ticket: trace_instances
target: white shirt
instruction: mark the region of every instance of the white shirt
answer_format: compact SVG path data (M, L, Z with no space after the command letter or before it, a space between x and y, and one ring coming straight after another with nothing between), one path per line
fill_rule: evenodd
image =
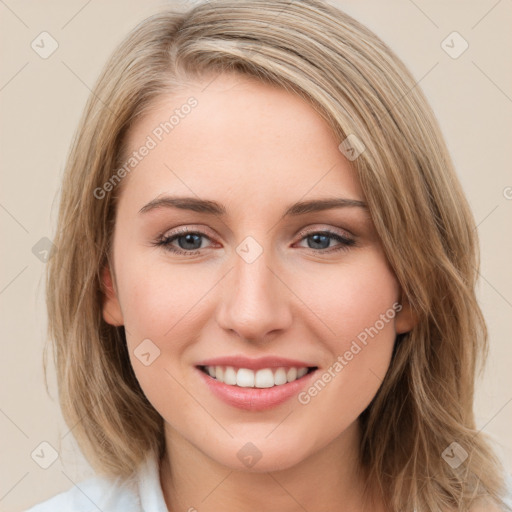
M94 476L55 496L30 508L25 512L96 512L100 511L105 512L168 512L164 499L159 476L159 462L156 456L150 455L139 469L134 478L130 479L110 479L99 476Z
M111 480L104 477L95 476L76 485L70 489L32 507L24 512L96 512L100 511L105 512L169 512L166 506L161 487L159 473L159 462L156 456L152 454L143 463L134 477L128 480L119 478ZM512 477L506 473L507 486L509 491L505 500L508 505L512 507Z

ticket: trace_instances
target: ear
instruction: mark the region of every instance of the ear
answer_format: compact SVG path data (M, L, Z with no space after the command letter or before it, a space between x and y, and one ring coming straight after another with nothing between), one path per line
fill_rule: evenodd
M110 269L108 265L103 268L102 275L102 281L104 293L104 298L102 308L103 318L109 325L120 326L124 325L123 317L116 291L114 286Z
M416 313L411 306L407 299L403 295L400 301L401 309L397 313L395 317L395 330L397 334L406 333L410 331L416 326L419 321L419 319Z

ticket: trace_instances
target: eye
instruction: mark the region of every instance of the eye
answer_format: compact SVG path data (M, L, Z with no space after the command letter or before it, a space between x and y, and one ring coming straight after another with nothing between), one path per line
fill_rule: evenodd
M172 253L182 255L193 255L200 254L202 248L202 239L204 238L211 241L210 237L201 231L191 231L181 229L179 233L162 236L151 245L160 246ZM303 231L298 235L302 237L299 241L308 240L308 249L316 253L332 253L348 249L356 244L355 240L344 235L329 230L315 231ZM336 241L339 245L332 248L330 246L332 240ZM178 247L173 243L177 242Z
M185 255L189 255L198 254L202 248L202 238L210 239L206 234L200 231L187 231L186 229L180 231L180 233L163 236L154 242L153 245L162 246L164 249L176 254ZM172 245L176 240L179 247Z
M328 230L323 230L321 231L311 231L301 232L299 236L302 236L301 240L308 240L308 248L317 253L330 253L337 252L341 250L347 250L352 246L356 245L356 241L353 239L341 234ZM329 248L331 240L339 241L339 246L333 248Z

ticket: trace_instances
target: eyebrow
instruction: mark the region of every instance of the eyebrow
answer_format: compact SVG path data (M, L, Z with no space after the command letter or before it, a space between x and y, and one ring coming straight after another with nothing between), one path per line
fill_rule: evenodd
M164 208L174 208L208 214L221 216L225 216L227 212L226 208L222 204L215 201L201 199L194 197L185 197L166 196L156 198L148 203L140 209L139 213L146 213L153 210ZM356 207L368 210L367 204L363 201L346 198L324 198L298 202L288 207L282 217L294 217L308 213L337 208Z

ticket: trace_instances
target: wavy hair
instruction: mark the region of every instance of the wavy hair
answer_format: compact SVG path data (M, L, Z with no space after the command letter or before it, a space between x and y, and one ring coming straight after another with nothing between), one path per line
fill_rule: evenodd
M504 486L503 469L483 434L476 429L473 410L474 383L487 354L488 331L475 294L479 264L479 244L474 220L434 115L415 79L391 49L374 33L335 6L319 0L211 0L181 9L166 9L144 20L121 42L105 66L88 101L70 149L64 175L53 251L47 265L48 344L53 348L62 412L89 463L102 474L129 477L151 450L161 456L165 449L162 417L147 400L133 372L126 346L124 328L107 324L101 315L105 292L101 272L110 262L117 200L124 186L122 181L99 200L95 191L111 179L123 161L127 131L161 95L173 93L194 79L217 73L237 73L284 89L305 99L329 124L340 142L353 133L367 148L351 163L358 175L377 232L406 299L419 319L411 332L397 336L391 364L378 393L359 419L362 430L360 457L369 474L368 484L379 490L390 509L421 512L450 509L465 510L483 500L503 506ZM455 469L442 457L455 448L468 454L467 459Z

